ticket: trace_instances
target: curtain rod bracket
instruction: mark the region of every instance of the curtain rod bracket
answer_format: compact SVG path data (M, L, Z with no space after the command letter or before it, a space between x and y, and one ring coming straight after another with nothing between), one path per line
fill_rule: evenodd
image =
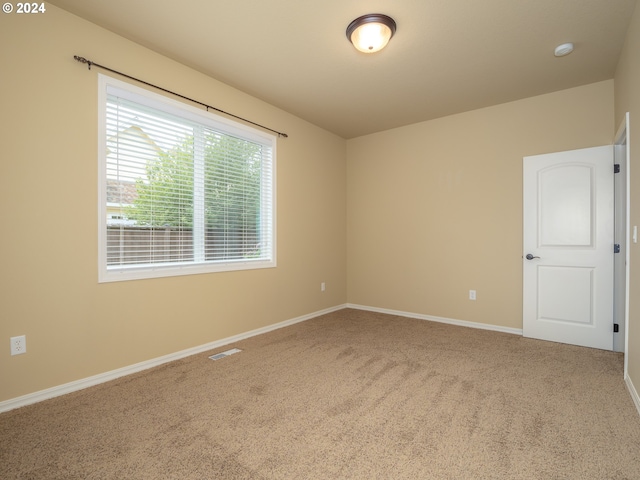
M89 70L91 70L92 65L122 76L173 95L200 105L204 107L208 113L210 108L221 113L253 125L272 132L278 135L278 137L288 138L287 134L270 128L260 124L209 105L156 85L137 78L113 69L109 68L77 55L74 55L74 59L79 62L87 65Z

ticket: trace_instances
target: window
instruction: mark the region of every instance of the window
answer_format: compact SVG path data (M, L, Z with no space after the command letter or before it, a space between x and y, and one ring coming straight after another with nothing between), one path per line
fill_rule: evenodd
M103 282L246 269L275 267L275 136L114 79L99 74L99 207L99 281Z

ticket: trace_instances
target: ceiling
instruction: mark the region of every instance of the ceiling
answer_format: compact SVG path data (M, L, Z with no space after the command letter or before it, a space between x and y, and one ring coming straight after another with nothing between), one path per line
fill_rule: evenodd
M53 0L53 4L278 107L347 139L435 118L613 78L618 59L636 0L367 0L321 0L179 0ZM385 50L375 54L358 53L348 41L344 32L351 20L366 13L383 13L395 18L398 30ZM552 50L563 42L574 42L575 52L557 59ZM86 51L86 57L100 64Z

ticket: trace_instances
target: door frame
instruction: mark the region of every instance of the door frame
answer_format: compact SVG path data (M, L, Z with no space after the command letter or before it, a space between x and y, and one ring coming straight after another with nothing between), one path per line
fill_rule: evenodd
M628 357L629 301L629 289L630 261L628 235L630 231L630 178L629 169L630 165L629 130L629 112L627 112L617 131L614 141L614 163L620 165L620 173L616 175L614 186L615 206L615 243L620 244L622 257L614 263L614 322L619 324L620 328L618 335L614 335L614 351L624 352L624 375L626 379L628 371Z

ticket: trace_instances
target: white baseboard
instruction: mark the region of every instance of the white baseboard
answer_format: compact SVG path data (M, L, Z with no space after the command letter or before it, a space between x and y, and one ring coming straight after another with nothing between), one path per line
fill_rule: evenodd
M408 312L373 307L354 304L346 304L347 308L350 308L364 310L393 315L443 323L459 326L488 330L519 335L522 335L522 329L513 328L481 323L467 321L433 316Z
M343 304L264 327L223 339L149 360L125 367L29 394L19 397L0 402L0 413L80 390L148 369L166 363L211 350L239 341L311 319L346 308L363 310L436 322L513 334L522 335L522 330L513 328L426 315L354 304ZM628 374L625 378L625 382L636 407L640 415L640 397Z
M159 365L218 348L232 343L305 321L326 314L346 308L346 304L343 304L264 327L216 341L145 361L132 365L57 386L15 398L0 402L0 413L80 390L148 369Z
M630 377L627 375L625 375L625 382L634 403L639 414L640 414L640 396L634 386L632 382Z

